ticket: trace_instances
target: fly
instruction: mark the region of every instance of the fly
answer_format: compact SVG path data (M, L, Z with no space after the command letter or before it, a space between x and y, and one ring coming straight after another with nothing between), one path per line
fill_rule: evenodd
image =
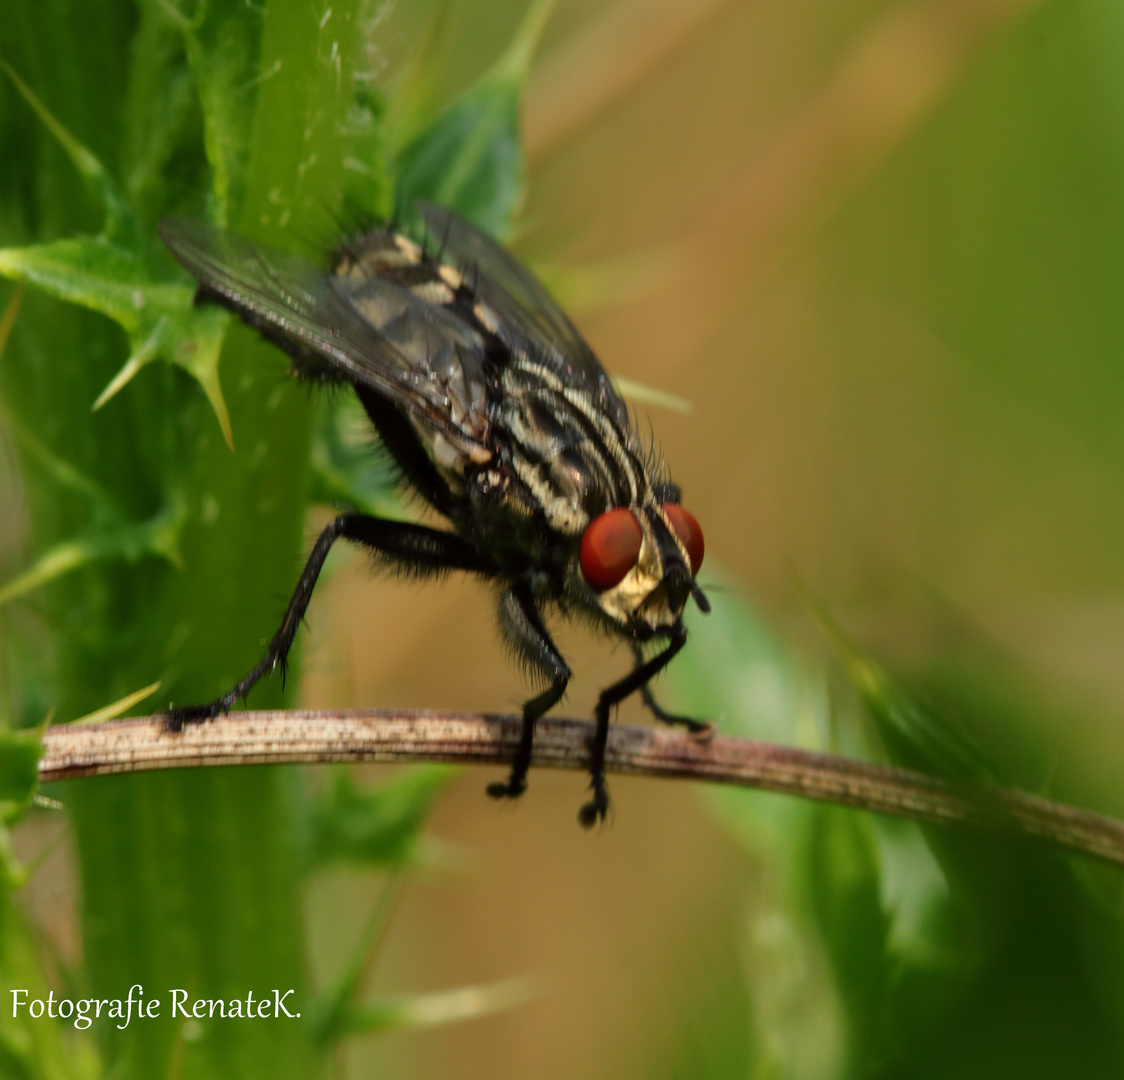
M290 355L297 376L351 384L404 483L449 522L445 530L353 512L337 515L316 540L279 627L260 663L226 693L210 704L171 709L167 722L174 729L225 713L263 677L284 665L330 547L344 538L421 577L462 570L497 583L501 632L539 681L538 692L523 705L521 735L508 780L488 785L489 796L515 799L526 789L536 721L562 698L572 674L543 621L545 609L578 616L629 640L635 661L632 672L600 693L590 751L591 797L578 814L585 828L605 818L609 806L603 763L611 710L636 690L659 720L705 734L710 725L663 711L648 685L686 643L683 611L690 597L706 613L710 604L695 580L705 552L701 527L681 505L679 491L638 436L624 405L588 344L535 278L487 235L443 207L423 203L418 209L440 248L435 256L392 227L370 230L342 244L328 270L205 225L172 218L160 222L160 234L174 257L200 281L197 300L219 302ZM644 646L651 641L659 648L646 660Z

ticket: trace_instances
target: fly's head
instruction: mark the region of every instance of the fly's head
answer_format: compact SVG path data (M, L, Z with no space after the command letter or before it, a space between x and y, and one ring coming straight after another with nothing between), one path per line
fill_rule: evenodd
M685 606L692 595L705 613L710 607L695 579L704 556L704 538L697 520L678 503L678 491L670 485L659 488L641 505L611 508L593 517L582 533L578 554L578 572L591 601L606 619L639 642L670 633L680 622Z

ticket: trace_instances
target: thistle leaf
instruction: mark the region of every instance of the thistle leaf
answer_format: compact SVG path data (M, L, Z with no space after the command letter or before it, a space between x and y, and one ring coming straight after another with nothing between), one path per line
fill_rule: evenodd
M403 863L414 855L421 824L431 808L435 795L449 780L453 771L442 765L409 770L381 787L369 791L358 788L345 770L338 771L324 798L312 812L310 855L313 863L354 862L381 865Z
M97 723L113 719L123 714L135 705L156 693L160 688L162 682L158 680L107 705L70 722L72 724L86 724Z
M215 223L224 226L230 223L232 208L240 204L243 195L258 84L272 74L264 71L248 82L247 73L253 70L260 46L261 15L248 3L198 5L196 18L189 20L166 2L165 8L182 31L186 56L194 74L204 121L204 148L212 173L212 215Z
M234 447L229 417L218 379L219 352L229 315L217 307L194 308L194 291L190 286L154 280L141 259L131 250L101 237L84 237L19 248L0 249L0 275L34 284L53 296L105 314L119 324L128 335L132 352L122 369L93 404L98 409L146 364L158 357L180 365L198 381L212 405L228 445Z
M160 556L179 569L184 565L177 545L186 514L181 506L172 504L144 522L93 528L73 538L60 542L43 553L30 568L0 588L0 606L29 593L76 569L102 560L119 558L133 563L146 556Z
M119 192L116 184L99 159L78 140L69 131L50 111L42 101L5 61L0 60L0 67L8 76L20 94L59 143L76 168L97 194L105 210L106 218L104 231L106 235L115 235L126 226L135 227L134 216L128 204Z
M38 732L15 731L0 728L0 806L14 804L23 807L29 802L38 784L38 762L41 752L41 742ZM4 820L10 820L11 814L9 810L3 814Z
M408 211L419 199L430 199L457 211L495 236L505 237L522 191L523 156L519 138L519 106L522 89L534 50L552 7L552 0L534 2L508 49L482 78L417 136L397 157L398 203Z

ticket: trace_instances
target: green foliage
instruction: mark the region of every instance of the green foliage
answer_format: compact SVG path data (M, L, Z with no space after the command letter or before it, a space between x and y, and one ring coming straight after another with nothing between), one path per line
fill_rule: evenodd
M535 995L533 983L517 978L492 984L426 994L389 996L372 1000L349 1009L344 1018L345 1031L355 1034L371 1034L389 1030L426 1028L478 1017L522 1005Z
M499 238L506 236L522 187L522 158L518 133L519 101L530 60L553 0L536 0L508 51L466 94L419 131L396 156L397 195L406 210L417 200L429 199L458 210Z
M415 855L420 827L435 795L448 780L451 771L446 767L436 766L405 770L391 782L371 792L358 789L345 769L336 771L328 788L310 815L311 834L310 857L314 864L349 862L394 866L409 862Z
M1042 846L919 827L747 791L704 791L720 820L764 868L763 885L749 904L745 966L741 970L757 1029L759 1069L776 1077L1059 1076L1112 1077L1124 1063L1124 919L1118 903L1118 874L1090 875L1087 867ZM852 754L934 769L971 762L1002 780L1007 773L948 717L981 721L979 683L944 675L940 696L910 690L908 680L890 675L832 627L843 668L834 675L779 641L745 605L724 591L714 596L714 613L692 623L693 647L668 674L681 702L694 714L720 717L726 730L827 750L844 747ZM834 682L839 673L851 682L851 692Z
M8 730L0 730L0 808L11 807L0 811L5 821L10 821L18 810L26 806L35 790L38 778L37 765L41 749L38 733L19 732Z
M998 780L983 751L966 732L957 729L948 718L911 695L872 658L861 653L836 624L821 611L817 611L819 618L851 680L860 695L881 738L896 761L905 766L959 780L985 782Z
M13 1017L10 1008L0 1012L0 1075L13 1080L97 1080L104 1075L94 1040L71 1028L69 1032L62 1023L47 1023L29 1017L27 1009L22 1009L19 1016ZM43 976L40 953L34 932L15 903L10 889L5 885L0 891L0 982L6 991L13 986L29 990L29 999L46 997L48 986Z

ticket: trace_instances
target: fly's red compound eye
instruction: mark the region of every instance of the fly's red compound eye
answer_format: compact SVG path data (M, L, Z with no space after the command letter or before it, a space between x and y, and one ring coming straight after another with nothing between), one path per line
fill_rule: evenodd
M696 518L678 504L664 503L663 508L675 532L687 551L690 562L692 573L697 575L703 561L705 546L702 530Z
M583 578L592 589L602 591L618 585L637 562L642 544L642 529L636 517L627 509L617 508L598 515L587 527L582 536L580 548L580 567Z

